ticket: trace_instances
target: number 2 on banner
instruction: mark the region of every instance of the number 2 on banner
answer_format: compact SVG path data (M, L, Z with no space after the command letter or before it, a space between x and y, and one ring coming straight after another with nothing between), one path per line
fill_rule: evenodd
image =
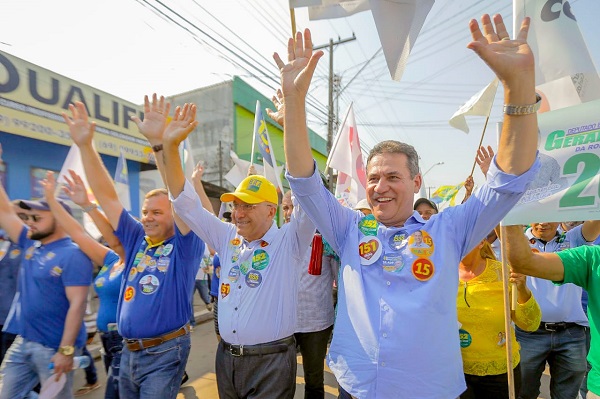
M564 175L576 174L580 163L584 164L583 170L576 181L567 191L564 196L559 200L559 208L571 207L586 206L594 205L596 201L596 196L579 196L598 173L600 169L600 157L592 153L582 153L573 156L565 162L563 170ZM598 195L600 198L600 186Z

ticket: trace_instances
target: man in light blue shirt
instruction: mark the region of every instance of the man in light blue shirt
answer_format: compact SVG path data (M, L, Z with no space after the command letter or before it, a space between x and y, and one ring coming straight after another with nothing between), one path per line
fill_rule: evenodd
M306 267L304 258L315 231L312 221L296 206L289 222L278 228L274 221L278 202L275 186L262 176L252 175L243 180L235 191L221 195L222 202L233 202L232 211L235 224L223 222L203 207L191 184L185 179L179 158L178 146L195 127L196 107L186 105L181 113L177 111L163 138L164 158L167 181L175 212L189 225L191 229L219 254L221 267L220 277L218 322L221 339L216 356L217 387L221 398L294 398L296 371L295 336L299 267Z
M306 127L305 98L321 52L312 53L312 41L308 30L288 42L288 64L276 54L274 58L280 69L285 110L284 116L285 132L284 139L289 181L298 201L327 241L341 257L338 308L328 363L345 394L360 398L457 398L465 388L460 350L455 300L459 262L480 240L486 236L518 200L537 171L536 153L537 139L536 96L534 90L534 59L526 42L529 20L525 19L517 40L510 40L501 17L494 16L494 25L486 14L482 19L483 34L475 20L469 22L473 40L469 45L490 67L504 84L506 105L504 123L498 153L489 172L487 183L463 205L450 208L426 221L413 209L414 194L419 192L422 181L418 166L418 155L412 146L394 141L386 141L374 146L367 160L366 192L373 214L368 216L342 207L321 183L312 155ZM426 248L411 247L416 231L421 231Z

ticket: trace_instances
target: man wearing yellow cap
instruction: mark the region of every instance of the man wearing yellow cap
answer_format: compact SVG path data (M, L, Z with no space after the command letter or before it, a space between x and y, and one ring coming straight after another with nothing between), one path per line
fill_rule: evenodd
M171 125L176 124L180 129L169 129L163 138L163 150L167 180L175 211L196 234L219 253L221 265L219 296L219 328L222 339L217 350L216 363L218 392L221 398L243 398L248 396L266 398L293 398L295 389L296 355L294 335L296 324L296 308L299 267L306 267L303 257L307 250L314 234L314 226L297 205L289 222L279 228L274 222L278 201L275 186L262 176L252 175L244 179L233 193L224 194L220 199L225 202L233 202L232 211L236 225L225 223L204 209L190 182L185 180L179 157L178 146L195 127L195 105L176 112Z

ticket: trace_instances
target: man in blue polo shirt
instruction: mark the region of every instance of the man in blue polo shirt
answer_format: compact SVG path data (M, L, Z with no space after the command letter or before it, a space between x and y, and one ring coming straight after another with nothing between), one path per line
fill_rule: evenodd
M177 217L173 214L167 191L163 189L153 190L146 194L142 208L141 223L134 219L120 203L111 178L92 144L94 124L89 123L87 111L81 102L70 106L72 119L63 113L73 139L79 147L87 178L95 196L122 243L126 253L126 263L117 313L118 331L125 339L121 361L119 387L121 396L126 398L163 399L176 397L180 387L191 345L189 332L191 311L190 296L195 281L195 277L204 249L204 243ZM159 170L162 164L161 147L153 141L156 136L162 138L168 115L169 105L154 95L152 103L145 97L145 121L135 120L141 132L147 137L154 149Z
M287 64L276 54L274 58L280 70L285 113L284 145L290 185L297 199L323 236L341 258L336 320L328 362L342 389L342 397L371 398L457 398L465 388L458 333L455 296L458 283L457 267L460 261L501 219L519 199L539 167L536 158L537 132L536 103L533 56L526 42L529 20L525 20L516 40L510 40L501 17L483 15L483 33L474 19L469 25L473 40L469 45L498 76L505 86L505 116L498 152L485 185L464 204L450 208L426 221L413 208L413 199L422 184L417 151L410 145L391 140L378 143L368 156L365 176L367 197L373 213L369 216L341 206L334 196L323 186L313 159L306 124L305 100L312 76L322 52L313 53L309 30L288 42ZM426 246L412 247L419 230Z
M0 372L0 398L5 399L25 398L37 384L46 381L52 373L48 366L52 361L58 379L65 372L67 381L57 398L72 398L73 355L85 345L86 333L83 319L89 286L92 280L92 263L70 239L54 218L46 202L24 200L19 202L20 210L17 216L4 189L0 185L0 224L12 241L17 243L23 255L19 276L18 292L6 322L11 331L18 335L5 356Z

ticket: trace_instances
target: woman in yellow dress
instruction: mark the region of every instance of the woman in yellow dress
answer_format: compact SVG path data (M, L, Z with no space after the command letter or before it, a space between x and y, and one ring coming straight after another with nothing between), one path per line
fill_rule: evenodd
M485 239L462 260L459 267L459 282L457 301L460 341L467 390L461 395L461 399L484 398L509 398L505 344L507 338L505 334L502 277L501 262L497 261L489 242ZM526 283L526 276L511 272L510 283L516 283L517 295L517 309L511 312L512 321L522 329L528 331L535 331L539 326L541 319L541 311ZM520 387L519 346L515 337L514 329L511 325L509 338L512 342L513 366L515 381L515 391L517 395Z

